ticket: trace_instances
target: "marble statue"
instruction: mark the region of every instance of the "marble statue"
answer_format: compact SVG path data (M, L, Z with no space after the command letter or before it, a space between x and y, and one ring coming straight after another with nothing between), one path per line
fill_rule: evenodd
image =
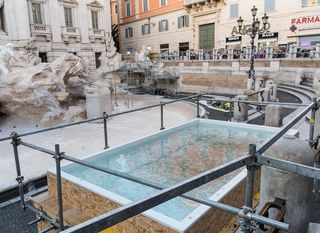
M122 58L121 54L117 53L117 50L114 43L112 36L109 34L107 34L106 45L106 52L103 52L100 57L99 60L101 61L101 65L97 71L99 73L107 73L116 71L122 68L124 64L122 60Z
M9 65L11 59L14 58L14 51L13 49L14 47L12 43L8 43L7 45L3 46L0 45L0 75L6 74L10 72L11 71L10 67L10 63Z

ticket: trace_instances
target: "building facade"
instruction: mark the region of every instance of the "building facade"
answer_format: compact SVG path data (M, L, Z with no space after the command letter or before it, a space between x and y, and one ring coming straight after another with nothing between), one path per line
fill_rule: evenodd
M50 62L64 53L69 52L81 56L89 62L90 66L89 68L93 69L97 67L99 63L98 59L102 52L106 51L106 37L111 34L110 0L21 0L17 1L7 0L0 0L1 6L0 14L1 21L0 44L5 44L9 42L14 42L19 48L19 43L22 47L32 36L34 38L39 48L39 55L43 62Z
M110 6L111 20L111 24L114 25L118 25L118 0L110 0Z
M258 8L258 12L257 16L261 22L261 18L266 12L269 17L270 27L267 33L260 33L257 37L257 44L259 47L268 46L287 46L291 44L296 44L301 47L311 47L320 43L320 0L201 0L161 0L157 1L149 0L119 0L119 7L120 42L121 52L125 53L141 49L143 45L149 47L153 53L158 53L166 51L173 52L182 52L186 50L195 51L202 49L209 51L213 49L228 48L242 48L250 45L250 37L246 35L243 36L238 34L237 20L241 16L244 20L244 26L246 27L252 23L252 18L251 9L254 5Z

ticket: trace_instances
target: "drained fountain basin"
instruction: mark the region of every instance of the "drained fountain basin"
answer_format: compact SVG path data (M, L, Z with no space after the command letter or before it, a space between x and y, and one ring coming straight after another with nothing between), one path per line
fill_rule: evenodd
M165 186L172 186L182 181L237 158L247 154L249 144L260 145L274 134L279 129L268 127L201 119L197 119L190 122L148 136L88 157L84 160L94 164L112 169ZM159 190L76 164L72 163L62 167L62 176L67 185L77 186L86 191L92 193L108 200L106 205L113 203L106 209L110 210L116 206L121 206L148 197ZM145 212L141 216L162 227L162 232L206 232L206 229L214 230L205 226L214 223L205 221L207 214L214 215L207 206L182 198L178 197ZM242 196L239 192L244 189L243 181L246 175L246 169L239 169L192 191L190 193L198 198L219 201L227 199L237 206L243 205ZM69 193L69 198L64 196L64 201L73 203L72 198L76 199L75 193ZM85 207L82 211L100 212L93 210L95 206L100 204L92 204L92 211ZM51 177L55 174L55 170L50 168ZM94 202L94 200L83 200L77 202ZM217 215L215 220L223 221ZM64 193L68 197L68 187ZM242 203L234 202L234 198L235 199ZM50 179L48 179L50 190ZM54 185L51 189L53 193ZM223 217L225 222L227 217Z

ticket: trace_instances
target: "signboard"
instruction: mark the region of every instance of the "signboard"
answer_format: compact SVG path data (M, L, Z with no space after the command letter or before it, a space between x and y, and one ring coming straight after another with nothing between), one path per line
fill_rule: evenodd
M277 40L278 36L278 32L272 32L274 33L269 32L267 33L265 33L259 34L259 39L269 39L276 38Z
M291 24L293 25L306 24L316 23L320 23L320 16L314 15L316 16L305 16L296 18L292 18L291 20Z
M226 43L237 42L241 42L242 40L242 36L235 36L231 37L227 37L226 39Z

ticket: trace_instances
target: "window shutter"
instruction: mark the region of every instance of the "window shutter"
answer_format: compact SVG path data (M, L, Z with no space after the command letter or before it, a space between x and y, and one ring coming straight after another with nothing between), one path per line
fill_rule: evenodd
M165 30L168 31L168 20L165 20Z
M185 18L185 26L188 27L189 27L189 15L186 15Z
M142 35L144 35L144 25L141 26L142 31Z
M182 26L182 17L180 17L182 16L178 17L178 28L181 28Z
M161 20L160 22L159 20L158 25L159 32L161 32Z

